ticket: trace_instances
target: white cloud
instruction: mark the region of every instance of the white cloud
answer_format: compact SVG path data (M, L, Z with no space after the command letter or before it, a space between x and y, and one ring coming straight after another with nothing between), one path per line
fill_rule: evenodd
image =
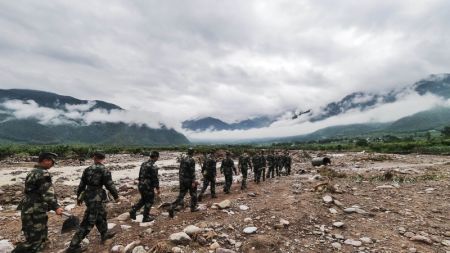
M450 101L442 99L430 94L422 96L411 92L401 96L397 102L378 105L371 109L363 111L357 109L351 110L343 114L329 118L325 120L316 122L310 122L301 117L296 120L292 120L286 117L274 123L269 127L258 129L249 130L221 131L214 131L198 132L186 131L185 134L191 139L195 141L219 141L224 142L240 140L248 140L260 138L283 137L308 134L320 129L332 126L374 122L372 123L391 122L401 118L407 116L439 106L450 106Z
M379 91L404 86L434 73L448 72L450 53L449 16L450 2L445 0L415 1L394 1L388 0L370 1L256 0L242 1L176 0L172 1L138 0L122 1L118 0L66 1L1 1L0 6L0 71L0 88L26 88L50 91L83 99L109 101L131 111L158 112L147 116L150 125L160 121L178 125L183 120L211 115L230 122L267 114L277 115L296 108L305 109L316 108L356 91ZM139 121L140 116L122 115L118 113L110 117L117 119L123 117L132 122ZM78 117L77 111L71 117Z

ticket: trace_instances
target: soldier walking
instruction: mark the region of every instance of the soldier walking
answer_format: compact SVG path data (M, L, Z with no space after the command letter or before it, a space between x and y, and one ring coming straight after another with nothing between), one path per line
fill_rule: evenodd
M212 198L216 198L215 188L216 182L216 177L217 171L216 167L217 163L213 152L210 152L206 157L202 167L203 182L203 186L201 192L198 197L198 201L201 202L204 194L208 186L210 185L211 197Z
M221 173L225 175L224 193L229 194L233 180L233 170L235 173L235 175L237 175L237 171L233 160L231 158L231 154L230 152L226 152L226 158L222 161L221 168Z
M283 159L282 154L278 152L275 156L275 166L276 176L279 177L281 176L281 172L283 167Z
M16 253L33 253L41 251L44 249L48 241L48 224L47 226L48 219L47 212L51 210L55 211L57 215L62 215L63 210L58 203L55 194L50 173L47 171L54 166L57 155L53 153L43 153L39 155L38 163L32 171L26 177L25 182L24 197L20 205L21 213L22 228L25 238L25 242L19 243L16 248L11 252Z
M150 222L155 219L150 216L150 211L152 206L154 202L155 194L155 188L156 190L156 194L160 196L160 191L158 175L158 168L155 163L159 158L159 152L153 150L150 155L150 159L142 164L140 170L139 175L139 179L138 188L141 198L138 203L133 206L130 212L130 218L134 220L136 219L136 215L139 210L144 206L143 213L143 222Z
M252 156L251 161L252 161L254 176L254 181L255 183L259 183L258 178L258 172L260 167L259 164L258 154L256 153L255 152Z
M264 182L266 178L266 159L264 155L264 151L261 151L259 156L258 157L259 169L258 176L258 180L256 181L260 182L260 181L261 176Z
M103 188L104 185L117 202L119 196L112 180L111 173L105 166L103 163L105 159L105 154L101 152L96 152L93 154L94 164L84 170L77 192L78 204L80 206L84 200L86 208L80 227L71 240L70 245L66 252L69 253L75 253L82 252L86 249L82 249L80 245L82 241L90 232L93 227L96 226L101 235L101 239L102 243L109 239L113 238L115 234L108 232L106 203L107 196L106 192Z
M286 174L289 175L291 174L292 159L289 153L289 151L286 151L284 157L284 166L286 169Z
M242 175L242 179L241 190L247 189L247 183L248 171L249 169L252 170L252 165L250 159L250 158L247 153L245 153L239 157L239 160L238 167Z
M200 211L197 207L197 188L198 182L196 181L195 170L195 161L193 157L195 151L191 148L189 148L186 156L182 156L180 163L179 175L180 179L180 191L178 196L176 200L171 205L169 212L169 217L172 218L174 217L175 209L177 207L183 202L184 198L188 191L190 195L191 199L190 207L192 212Z
M267 177L268 178L272 177L273 179L275 176L276 158L274 155L273 151L269 151L271 152L267 155L267 164L268 168Z

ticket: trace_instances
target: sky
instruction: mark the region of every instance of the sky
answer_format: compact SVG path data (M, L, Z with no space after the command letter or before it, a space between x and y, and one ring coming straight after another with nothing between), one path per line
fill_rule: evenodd
M225 1L203 0L153 1L149 0L105 1L36 1L16 0L0 2L0 89L21 88L49 91L82 99L94 99L108 101L134 112L132 120L139 120L139 114L159 120L178 129L183 120L211 116L230 122L263 115L279 115L295 109L317 108L355 91L374 92L393 89L409 85L432 74L448 72L450 53L450 2L445 0L411 1L404 0L342 1L267 0ZM280 130L266 129L257 136L272 135ZM414 110L407 106L395 115L407 114ZM289 127L282 131L297 132L303 129Z

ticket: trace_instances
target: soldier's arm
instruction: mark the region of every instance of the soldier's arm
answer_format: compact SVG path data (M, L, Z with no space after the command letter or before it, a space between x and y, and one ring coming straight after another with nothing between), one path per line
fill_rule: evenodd
M77 198L79 198L82 192L85 191L86 185L86 171L87 170L83 171L82 177L81 177L79 185L77 191Z
M223 174L223 170L225 162L225 160L222 160L221 166L220 169L220 173Z
M116 188L112 179L111 173L110 171L105 169L105 171L103 177L103 181L106 188L112 195L115 198L113 199L118 199L119 197L118 192Z
M158 191L160 187L159 183L158 172L158 167L154 166L153 168L149 168L151 169L150 174L152 187L157 189Z
M196 180L195 165L195 160L193 159L192 158L190 162L191 174L192 180Z
M47 204L49 209L52 210L56 211L60 206L57 201L56 195L54 189L52 182L51 177L48 173L48 172L41 175L39 176L43 177L38 180L42 182L43 182L40 188L43 194L42 195L44 200Z

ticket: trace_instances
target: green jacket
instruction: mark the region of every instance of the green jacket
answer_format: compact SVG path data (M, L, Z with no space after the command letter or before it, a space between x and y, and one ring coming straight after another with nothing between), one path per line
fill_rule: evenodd
M23 213L31 214L32 213L44 213L51 210L57 210L60 206L57 201L50 173L46 169L36 166L27 176L25 180L25 189L24 191L25 195L22 201L21 205L21 209Z
M79 186L77 192L78 199L84 191L84 196L82 200L86 202L86 204L104 202L107 198L106 193L102 186L104 186L116 200L119 197L118 192L112 180L111 172L102 164L99 163L91 166L85 169L82 175Z

